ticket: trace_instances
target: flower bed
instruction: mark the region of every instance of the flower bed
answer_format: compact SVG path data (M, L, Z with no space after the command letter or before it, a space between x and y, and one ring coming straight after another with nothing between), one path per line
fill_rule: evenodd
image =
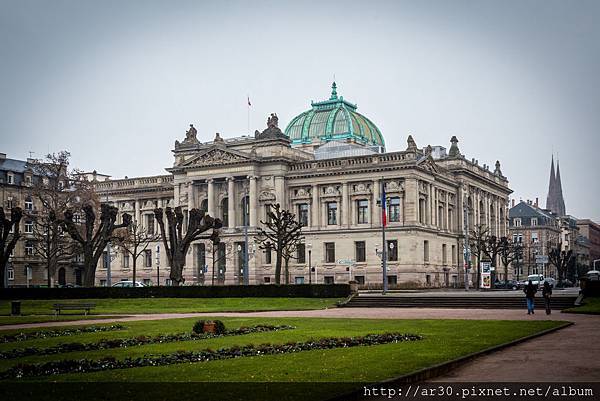
M153 366L163 366L175 364L203 362L241 357L271 355L316 350L322 350L376 345L421 340L422 336L413 334L391 333L383 334L369 334L361 337L339 338L334 337L302 342L291 342L284 344L269 344L237 346L215 350L207 349L199 351L183 351L155 356L147 356L136 358L127 358L120 360L110 357L94 360L87 359L54 361L37 364L21 364L0 373L0 379L17 379L27 377L45 376L57 374L76 373L83 373L119 369Z
M35 339L47 338L65 336L69 336L88 333L123 330L127 327L117 324L114 325L106 326L90 326L74 329L52 330L47 330L24 333L20 333L13 335L8 335L0 336L0 343L4 343L17 342Z
M76 342L60 344L52 347L42 348L33 347L21 348L0 352L0 359L11 359L34 355L45 355L58 354L68 352L89 351L118 348L122 348L152 344L199 340L225 336L243 335L253 333L286 330L294 329L294 326L282 325L277 326L267 325L258 325L249 327L240 327L239 329L227 330L222 334L208 333L182 333L162 335L152 337L146 336L140 336L132 338L112 339L103 339L97 342L91 343L82 343Z

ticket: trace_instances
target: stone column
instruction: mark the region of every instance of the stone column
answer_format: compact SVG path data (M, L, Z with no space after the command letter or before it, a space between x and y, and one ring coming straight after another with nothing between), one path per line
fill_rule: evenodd
M282 209L287 209L285 195L285 184L284 177L282 176L277 176L273 178L275 179L274 180L276 199L277 203L279 203Z
M434 205L433 196L434 198L433 190L433 186L434 185L430 184L428 185L429 189L428 194L429 192L428 201L428 209L429 215L427 220L429 225L433 225L434 223Z
M371 211L371 226L374 227L381 225L381 218L380 207L376 205L381 196L380 193L380 179L373 179L372 196L372 200L370 205Z
M188 195L188 206L187 204L188 210L190 210L196 207L195 198L195 189L194 182L192 181L188 183L188 189L187 187Z
M212 179L208 179L207 182L207 186L208 208L208 214L212 217L216 217L215 210L214 197L215 199L214 188L214 180Z
M339 223L341 227L349 227L351 223L350 222L350 210L349 197L348 182L342 182L342 196L340 208L340 221Z
M134 212L135 216L134 218L138 225L140 225L142 224L141 217L141 202L140 200L136 200L135 203L135 208Z
M319 189L318 185L314 184L313 183L311 191L312 198L311 209L311 228L318 228L321 224L319 216Z
M452 231L452 227L450 227L449 208L449 202L450 196L449 192L446 192L445 195L445 211L444 209L445 215L445 229L448 231Z
M249 222L251 227L257 227L257 213L258 215L257 204L258 197L257 190L257 176L249 176Z
M419 220L418 210L419 204L419 198L418 179L407 179L405 185L405 200L404 204L405 217L404 221L408 224L417 224Z
M233 228L236 226L236 218L235 214L236 208L235 209L236 203L235 182L233 177L227 177L228 189L228 227Z
M180 184L174 184L173 188L174 196L173 194L174 198L173 206L175 207L179 206L180 194Z

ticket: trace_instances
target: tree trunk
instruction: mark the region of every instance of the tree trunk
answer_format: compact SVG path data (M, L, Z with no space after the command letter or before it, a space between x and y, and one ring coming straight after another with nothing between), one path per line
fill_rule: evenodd
M172 264L170 271L170 278L172 282L171 285L178 286L184 283L184 279L182 275L182 272L185 265L185 254L179 250L175 250L173 257Z
M287 257L285 260L285 284L288 285L289 283L289 260Z
M278 286L281 282L281 278L282 258L282 254L279 248L276 252L276 260L275 279L275 281Z
M8 258L3 255L1 256L0 257L0 288L4 288L5 286L5 280L6 266L8 262Z
M137 259L134 255L133 260L133 286L135 289L136 285L136 277Z
M93 251L87 247L85 247L89 249L84 249L84 253L83 286L86 287L95 287L95 277L96 267L98 260L94 260Z

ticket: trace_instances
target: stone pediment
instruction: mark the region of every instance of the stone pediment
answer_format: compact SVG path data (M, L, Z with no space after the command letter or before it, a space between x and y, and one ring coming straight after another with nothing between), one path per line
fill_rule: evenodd
M425 170L432 173L437 173L439 172L439 168L432 157L430 156L426 156L417 161L417 166L424 169Z
M220 146L215 146L196 156L195 156L181 164L182 167L193 167L216 166L223 164L243 163L251 161L255 158L238 151L233 151Z

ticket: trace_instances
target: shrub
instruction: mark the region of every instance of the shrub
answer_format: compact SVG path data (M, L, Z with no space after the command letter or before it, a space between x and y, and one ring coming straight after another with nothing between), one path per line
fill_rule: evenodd
M202 334L204 331L204 324L208 321L204 320L198 320L193 326L192 331L197 334Z

